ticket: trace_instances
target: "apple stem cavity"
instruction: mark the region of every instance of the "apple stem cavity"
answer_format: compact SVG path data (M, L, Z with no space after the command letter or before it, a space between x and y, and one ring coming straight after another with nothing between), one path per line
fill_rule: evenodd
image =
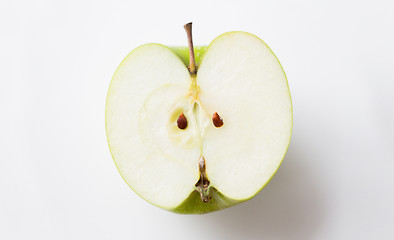
M193 43L192 36L192 22L185 24L184 27L185 28L188 40L189 52L189 71L191 75L195 75L197 71L195 60Z
M199 165L200 178L196 185L195 185L197 190L200 194L201 200L206 203L211 199L211 196L209 194L209 188L210 183L206 175L206 172L205 159L202 155L200 158Z

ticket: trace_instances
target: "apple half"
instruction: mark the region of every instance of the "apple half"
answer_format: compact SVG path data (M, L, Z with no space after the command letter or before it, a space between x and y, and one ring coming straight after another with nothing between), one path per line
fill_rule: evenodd
M185 25L189 39L189 48L185 47L170 48L159 44L146 44L135 49L126 57L115 72L109 88L106 105L106 130L108 142L113 159L123 179L136 193L149 202L164 209L183 214L204 213L225 208L247 200L254 196L266 185L276 172L284 157L290 141L292 129L292 104L287 79L280 63L268 46L256 36L245 32L230 32L220 35L207 47L193 47L191 36L191 24ZM185 66L190 62L190 67Z

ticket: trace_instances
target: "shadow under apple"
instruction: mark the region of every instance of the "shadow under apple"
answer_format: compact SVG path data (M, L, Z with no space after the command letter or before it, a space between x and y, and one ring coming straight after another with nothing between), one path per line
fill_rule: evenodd
M224 239L310 239L314 239L313 235L320 226L325 215L324 201L323 197L319 194L318 185L311 169L306 166L305 155L292 143L289 148L286 156L280 168L269 184L256 196L252 199L239 205L220 211L197 217L199 221L202 216L205 225L206 223L217 230Z

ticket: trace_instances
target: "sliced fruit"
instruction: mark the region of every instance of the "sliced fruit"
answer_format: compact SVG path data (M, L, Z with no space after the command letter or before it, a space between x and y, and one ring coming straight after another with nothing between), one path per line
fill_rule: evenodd
M218 37L207 47L196 48L197 72L189 71L185 64L189 63L188 48L174 47L170 48L157 44L147 44L136 49L128 55L118 68L112 80L107 98L106 113L106 124L108 141L113 158L120 173L129 186L139 195L153 204L168 210L180 213L203 213L228 207L251 198L265 186L277 170L286 152L291 135L292 125L292 108L290 94L285 74L279 62L267 45L254 35L243 32L229 32Z

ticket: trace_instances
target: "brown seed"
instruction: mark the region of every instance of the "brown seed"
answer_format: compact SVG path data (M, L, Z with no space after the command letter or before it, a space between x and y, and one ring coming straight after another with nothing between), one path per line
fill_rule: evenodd
M180 113L182 114L178 117L177 122L177 124L178 128L183 130L184 129L186 128L188 123L187 124L187 120L183 113Z
M217 127L217 128L222 126L223 124L223 119L219 116L217 112L216 111L213 115L212 120L215 127Z

